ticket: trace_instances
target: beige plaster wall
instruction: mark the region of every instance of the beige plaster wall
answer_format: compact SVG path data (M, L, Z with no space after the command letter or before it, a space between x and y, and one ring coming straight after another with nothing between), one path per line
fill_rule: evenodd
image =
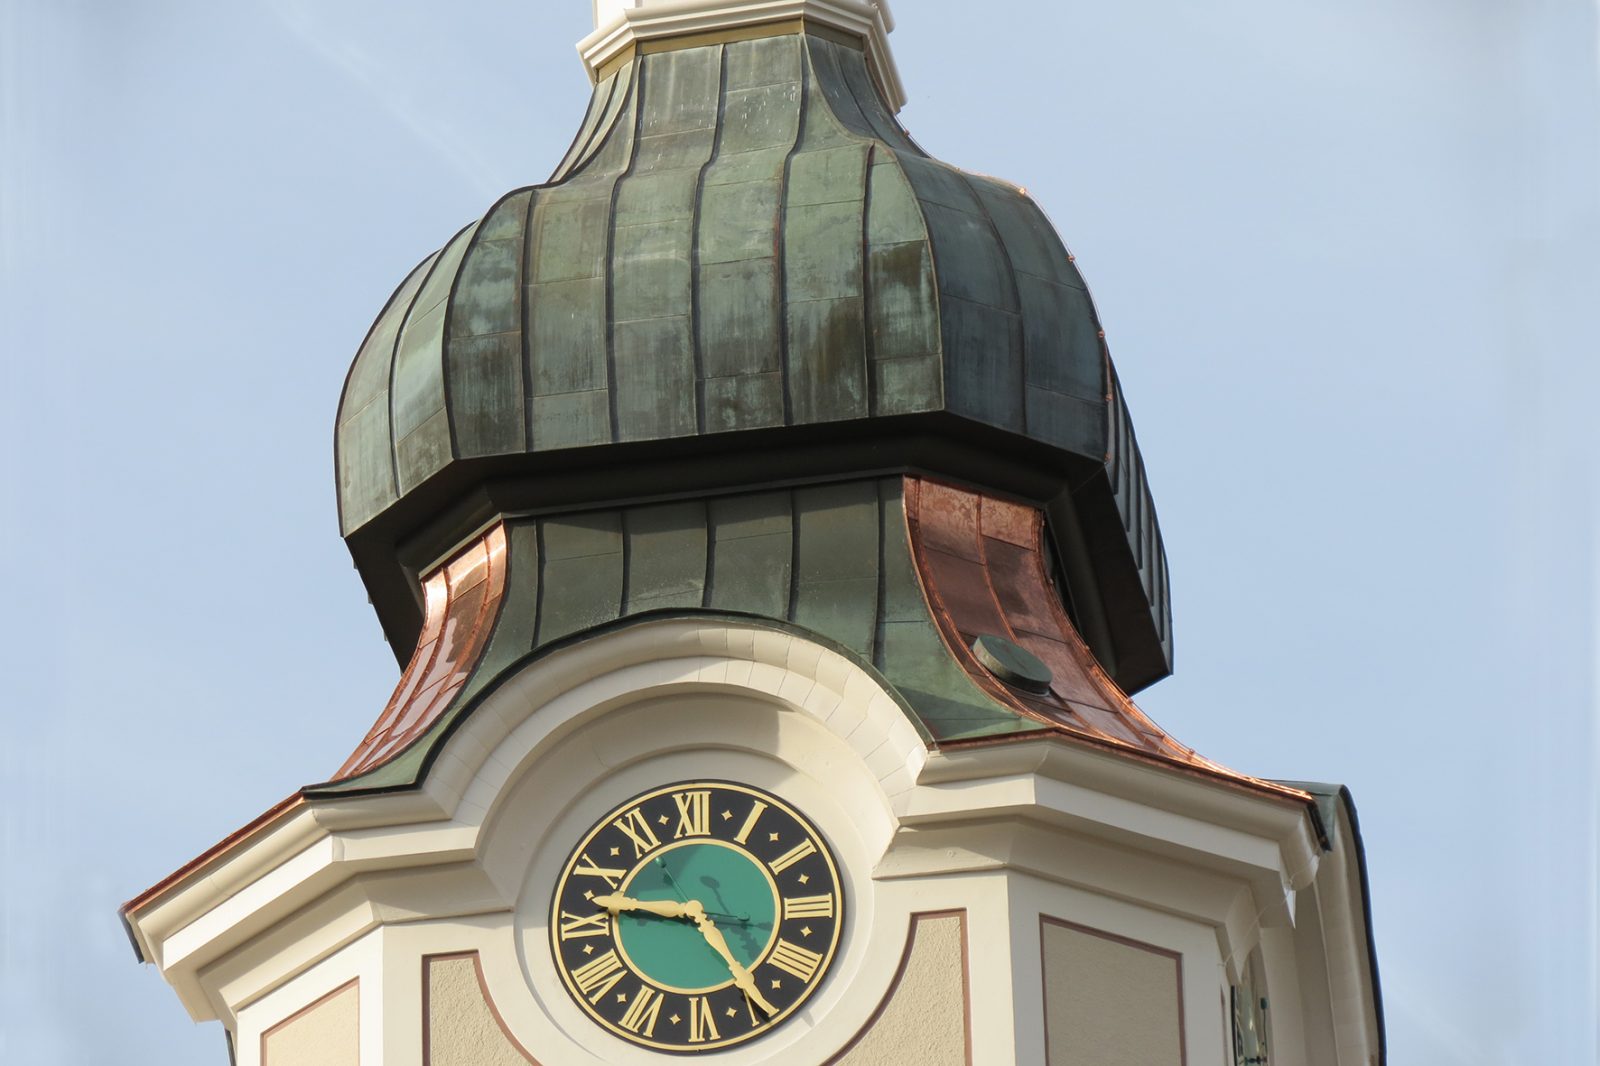
M916 916L903 968L876 1017L856 1043L834 1060L832 1066L965 1066L968 1061L965 921L963 913Z
M359 1023L359 991L357 983L351 982L264 1033L262 1039L262 1066L359 1066L360 1054Z
M1047 1055L1049 1066L1184 1066L1179 960L1176 954L1045 918L1041 925L1044 976Z
M526 1066L533 1061L507 1035L486 996L480 980L476 955L434 958L427 961L427 1038L424 1057L425 1066Z

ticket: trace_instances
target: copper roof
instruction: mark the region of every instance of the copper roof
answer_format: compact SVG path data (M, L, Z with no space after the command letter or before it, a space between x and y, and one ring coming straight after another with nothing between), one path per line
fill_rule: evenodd
M1228 769L1176 741L1137 707L1100 666L1068 616L1044 555L1044 517L1038 508L922 478L906 478L905 506L914 560L928 601L950 653L987 695L1050 731L1106 744L1251 787L1304 800L1301 793ZM1054 675L1048 693L1036 694L1002 683L979 662L971 647L983 634L1004 637L1037 656Z
M425 578L423 589L425 606L424 630L417 647L384 711L331 780L340 781L362 775L393 759L430 728L464 686L487 643L505 591L506 537L503 525L498 524Z

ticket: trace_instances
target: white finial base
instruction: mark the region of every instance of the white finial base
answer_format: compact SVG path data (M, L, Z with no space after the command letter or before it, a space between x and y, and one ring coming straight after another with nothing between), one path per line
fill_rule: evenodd
M578 49L592 78L611 60L641 41L803 19L829 26L863 38L869 59L892 109L898 113L907 99L886 38L895 27L888 0L593 0L596 31L579 43Z

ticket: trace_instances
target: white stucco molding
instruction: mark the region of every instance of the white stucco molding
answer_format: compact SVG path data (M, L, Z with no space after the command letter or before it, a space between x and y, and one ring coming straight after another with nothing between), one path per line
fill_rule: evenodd
M1000 856L994 846L995 825L1042 826L1223 877L1222 884L1249 884L1253 898L1243 903L1226 893L1192 912L1234 927L1236 935L1253 936L1240 922L1287 925L1293 922L1295 894L1313 883L1323 854L1307 807L1288 798L1255 793L1206 776L1169 769L1061 739L1046 738L932 754L900 819L900 838L880 877L925 877L942 866L978 868L998 863L1069 881L1073 875L1057 862L1061 850L1036 852L1019 836L1013 855ZM918 846L917 841L955 840L975 832L985 845L963 856L959 848ZM1111 870L1106 864L1085 864L1077 870Z
M862 38L870 64L892 110L897 113L906 103L906 93L887 41L895 25L887 0L594 0L596 29L576 46L592 79L611 60L642 41L736 29L803 18Z
M929 752L901 704L855 662L796 633L760 626L692 619L638 623L573 645L529 664L492 691L444 745L421 791L320 800L291 805L260 831L202 864L127 915L141 955L161 969L195 1020L231 1019L240 1007L375 927L406 915L437 914L445 897L456 915L514 910L519 886L514 857L487 854L494 814L524 772L575 730L634 705L667 699L718 697L758 703L805 720L859 760L885 847L898 809L904 806ZM669 738L641 734L631 740L648 752L667 749ZM448 874L449 893L433 892L429 869ZM626 761L628 753L615 750L601 757Z

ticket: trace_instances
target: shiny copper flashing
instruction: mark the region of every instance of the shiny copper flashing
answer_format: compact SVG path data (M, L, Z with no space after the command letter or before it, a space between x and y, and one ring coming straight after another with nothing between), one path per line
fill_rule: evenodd
M1100 666L1066 614L1043 553L1044 515L1036 508L925 479L905 479L906 512L913 556L925 594L949 651L971 677L992 698L1042 725L1042 731L1014 734L1012 741L1051 733L1070 736L1296 800L1309 800L1304 794L1225 768L1174 740L1140 710ZM1049 667L1054 676L1049 693L1033 694L1003 683L981 665L970 648L975 638L985 633L1005 637L1031 652Z
M425 618L420 641L390 700L370 731L333 777L334 781L346 780L370 772L394 758L432 727L461 691L486 646L504 595L506 566L506 535L503 525L497 525L423 579Z

